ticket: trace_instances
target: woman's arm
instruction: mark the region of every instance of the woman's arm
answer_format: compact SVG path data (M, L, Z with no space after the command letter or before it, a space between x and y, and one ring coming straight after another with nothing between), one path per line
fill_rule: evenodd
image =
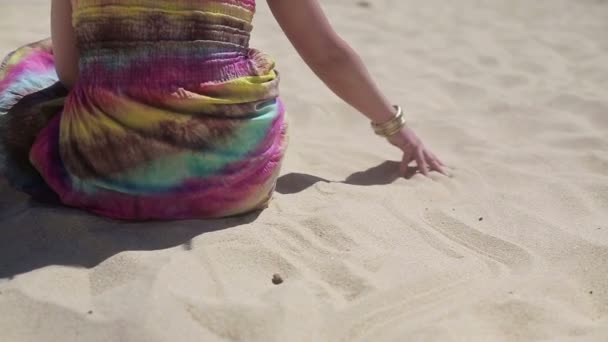
M333 29L319 4L318 0L267 0L272 11L280 26L303 59L315 73L335 94L376 123L384 123L394 118L395 112L393 106L380 91L372 79L361 59L345 41L341 39ZM420 140L411 129L405 127L387 139L403 151L402 172L407 172L408 166L411 161L415 160L420 171L426 175L429 168L441 172L443 164L428 150L424 146Z
M395 113L391 103L385 98L371 78L361 59L350 47L332 28L321 8L317 0L268 0L269 5L275 17L287 36L303 59L315 73L336 95L375 122L384 122L390 120Z
M79 75L79 54L76 43L76 35L72 23L72 8L70 0L52 0L51 9L51 31L56 69L60 80L67 88L71 88L77 80Z

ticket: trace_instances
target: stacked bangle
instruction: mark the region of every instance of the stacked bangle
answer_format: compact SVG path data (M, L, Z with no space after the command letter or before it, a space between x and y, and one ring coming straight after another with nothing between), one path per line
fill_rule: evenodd
M401 130L406 124L402 109L400 106L394 106L397 112L396 111L395 117L388 121L382 124L379 124L372 122L371 125L375 133L380 136L387 138L393 135Z

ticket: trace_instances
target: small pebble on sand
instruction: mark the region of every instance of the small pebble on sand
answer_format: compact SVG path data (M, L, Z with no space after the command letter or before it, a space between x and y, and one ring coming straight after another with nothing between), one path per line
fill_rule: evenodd
M589 294L593 294L593 291L589 291Z
M94 311L90 310L88 312L89 315L93 314L93 312Z
M273 284L278 285L282 283L283 283L283 281L282 277L278 274L274 274L272 280Z
M483 217L479 217L479 221L483 221Z
M369 8L371 7L371 3L367 1L359 1L358 3L357 1L357 6L363 8Z

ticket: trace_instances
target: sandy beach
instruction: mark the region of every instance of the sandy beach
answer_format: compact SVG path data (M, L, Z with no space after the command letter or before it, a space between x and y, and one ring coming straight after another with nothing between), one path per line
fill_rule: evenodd
M271 207L260 213L224 220L140 223L118 223L76 210L35 204L0 181L0 342L25 341L523 341L608 341L608 2L599 0L479 1L329 0L322 2L337 30L361 55L383 90L406 109L408 120L428 144L450 167L451 176L398 178L399 152L372 133L368 121L329 92L299 58L274 22L264 1L259 1L252 45L274 56L281 74L283 97L287 105L291 130L290 147ZM49 0L4 0L0 2L0 54L49 35ZM283 282L275 286L272 275L279 274Z

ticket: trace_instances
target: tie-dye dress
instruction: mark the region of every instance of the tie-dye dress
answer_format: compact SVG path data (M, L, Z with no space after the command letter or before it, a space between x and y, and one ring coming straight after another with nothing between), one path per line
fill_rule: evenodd
M287 143L284 108L278 96L279 76L270 57L248 47L256 0L73 0L73 21L80 51L80 78L69 93L58 81L54 66L52 44L47 40L22 47L7 57L0 68L0 172L12 185L40 199L56 199L64 204L116 219L137 220L204 218L231 216L264 208L272 196Z

